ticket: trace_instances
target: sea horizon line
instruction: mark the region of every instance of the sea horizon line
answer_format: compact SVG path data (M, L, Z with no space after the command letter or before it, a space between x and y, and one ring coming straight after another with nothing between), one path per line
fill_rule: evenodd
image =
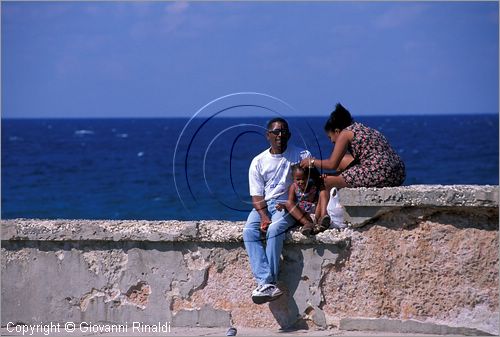
M160 119L165 120L167 119L188 120L194 117L190 116L45 116L35 117L31 116L7 117L2 116L0 120L118 120L133 119L156 120ZM353 115L354 118L389 117L436 117L469 116L474 116L499 115L499 112L481 112L473 113L470 112L466 113L432 113L410 114L369 114ZM260 115L242 115L240 116L216 116L217 119L238 119L255 118L266 119L271 118L270 116ZM289 118L328 118L328 115L291 115L282 117ZM197 116L193 119L204 119L208 116Z

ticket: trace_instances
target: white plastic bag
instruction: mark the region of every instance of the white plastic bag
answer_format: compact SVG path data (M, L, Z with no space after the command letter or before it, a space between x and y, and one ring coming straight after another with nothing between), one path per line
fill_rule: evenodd
M344 209L340 203L337 189L333 186L330 193L330 198L327 207L327 212L331 219L331 223L330 228L334 228L341 229L348 227L344 222Z

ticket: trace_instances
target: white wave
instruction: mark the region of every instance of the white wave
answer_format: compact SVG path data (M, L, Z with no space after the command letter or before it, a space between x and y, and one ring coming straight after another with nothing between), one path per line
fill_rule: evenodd
M117 134L116 137L121 138L127 138L128 136L128 134L126 133L120 133L122 134Z
M144 154L144 152L140 151L142 152L138 152L137 155L138 157L142 157Z
M86 135L90 135L94 134L94 131L89 130L85 130L83 129L81 130L77 130L73 133L76 135L81 136Z

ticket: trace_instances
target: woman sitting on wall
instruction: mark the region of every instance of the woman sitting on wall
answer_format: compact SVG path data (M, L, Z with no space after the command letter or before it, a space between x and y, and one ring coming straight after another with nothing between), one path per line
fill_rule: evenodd
M337 170L336 174L325 176L325 184L328 190L334 187L338 188L349 187L380 187L401 186L405 179L405 166L401 158L390 145L387 140L379 131L356 122L352 118L350 112L338 103L326 123L324 129L331 142L335 144L329 159L320 160L313 158L307 158L301 161L301 167L314 167L325 170Z

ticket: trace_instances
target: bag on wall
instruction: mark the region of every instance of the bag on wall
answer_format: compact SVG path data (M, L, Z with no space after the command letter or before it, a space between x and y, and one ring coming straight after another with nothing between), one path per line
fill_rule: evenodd
M327 207L327 212L331 219L331 223L330 228L334 228L341 229L348 227L344 222L344 208L340 203L337 189L333 186L330 193L330 198Z

